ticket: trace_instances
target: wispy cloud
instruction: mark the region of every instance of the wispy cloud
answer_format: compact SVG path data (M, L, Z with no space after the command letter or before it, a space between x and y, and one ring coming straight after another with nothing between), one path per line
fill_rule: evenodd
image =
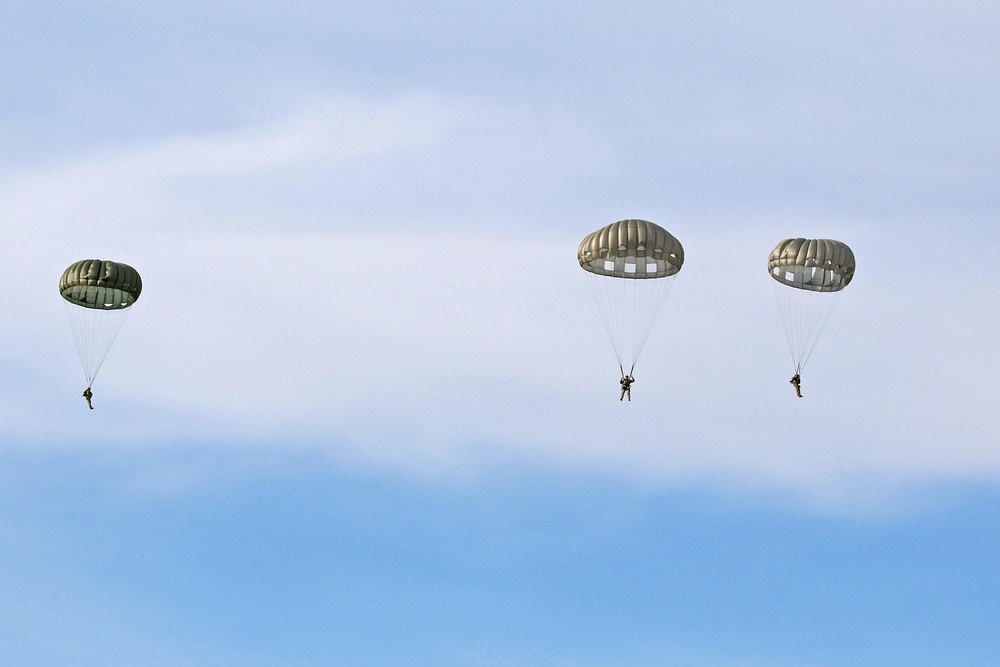
M117 148L3 176L0 209L12 227L10 274L36 276L18 287L23 298L39 306L0 327L11 356L33 360L17 373L4 427L7 433L88 441L99 429L99 442L208 437L302 442L327 449L342 460L422 474L468 475L504 459L599 471L655 482L789 489L823 503L884 495L885 489L939 476L994 476L1000 461L988 445L1000 430L986 402L982 376L956 372L955 356L967 355L986 370L997 364L982 333L994 324L976 305L990 293L982 280L971 295L968 276L933 267L960 263L966 242L930 250L925 243L938 223L875 217L862 221L812 215L806 226L799 206L765 218L744 212L738 234L731 223L705 211L682 220L659 219L687 245L689 257L642 362L633 406L617 403L615 370L573 256L578 239L607 220L577 212L553 216L556 198L534 211L510 194L539 191L530 181L567 159L585 171L601 168L587 162L609 149L585 124L555 128L555 118L467 99L414 95L391 99L337 98L320 100L268 124ZM783 347L762 259L779 238L799 235L837 236L856 245L860 270L810 368L804 402L789 402ZM98 380L96 415L86 414L71 379L77 369L53 285L65 265L85 255L129 261L144 275L145 291ZM939 388L969 397L942 405ZM552 179L555 189L575 172ZM649 214L622 210L620 217Z

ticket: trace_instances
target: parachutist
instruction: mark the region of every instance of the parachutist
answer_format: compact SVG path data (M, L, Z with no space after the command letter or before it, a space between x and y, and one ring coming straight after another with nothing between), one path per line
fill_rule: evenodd
M620 401L624 400L626 393L628 396L628 400L631 401L630 388L631 384L635 381L634 377L630 374L622 377L620 381L621 387L621 392Z
M89 408L93 411L92 399L93 395L90 387L87 387L82 395L87 401Z
M794 386L797 395L800 399L802 397L801 390L801 381L799 373L794 374L789 382Z
M799 374L804 367L824 328L844 288L852 282L856 268L856 260L852 249L842 242L831 239L790 238L782 241L774 248L768 260L768 272L774 282L775 292L791 355L795 374L790 381L796 389L797 396L801 397Z
M578 262L586 276L609 339L617 357L621 377L626 378L625 368L632 372L672 282L684 265L684 249L680 242L664 228L647 220L627 219L610 224L586 236L578 247Z

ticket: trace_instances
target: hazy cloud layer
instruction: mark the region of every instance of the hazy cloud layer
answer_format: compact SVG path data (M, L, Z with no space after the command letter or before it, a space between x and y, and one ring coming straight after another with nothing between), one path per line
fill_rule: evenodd
M989 279L997 204L997 66L994 5L967 4L956 12L895 6L834 12L829 6L717 5L705 13L682 6L639 6L613 17L588 5L573 13L558 4L507 20L500 4L438 24L431 10L417 31L407 6L381 5L389 17L368 39L355 32L377 15L296 5L283 19L264 5L233 27L236 41L254 29L278 36L310 11L338 26L279 41L253 92L219 84L219 100L169 121L181 101L238 70L236 42L222 36L215 48L227 56L196 72L163 56L178 26L155 27L159 10L125 16L155 37L137 59L158 64L156 98L145 98L136 69L121 63L117 81L99 77L113 47L75 65L94 80L92 100L72 98L65 114L52 101L72 84L55 79L35 90L20 73L4 91L38 113L2 119L14 132L0 176L0 214L6 222L6 270L24 310L2 321L3 433L47 445L212 439L304 444L345 460L430 474L466 475L498 462L520 460L627 475L651 481L788 488L815 498L870 499L904 484L940 477L996 477L998 423L988 380L996 371L996 287ZM688 258L642 360L631 406L618 403L615 363L573 255L580 237L598 227L625 217L644 217L666 226L686 245ZM763 261L777 240L798 235L841 238L855 249L859 268L810 364L800 402L786 384L791 369ZM90 256L127 261L142 272L146 289L98 378L94 414L83 409L74 350L54 284L66 264ZM34 67L54 69L91 47L69 37L64 49L40 55ZM323 70L319 56L289 66L323 35L335 66ZM98 111L105 106L140 119L118 132ZM43 138L44 129L72 135L70 117L83 124L62 150ZM390 68L379 67L380 49L420 52ZM503 68L491 54L502 45L510 55ZM194 51L209 47L189 35Z
M614 359L573 255L578 239L606 220L536 220L527 215L469 225L446 202L421 201L411 220L389 210L341 212L314 189L302 201L290 196L306 172L350 174L359 163L369 170L353 182L360 191L393 199L395 188L376 177L401 157L411 164L456 150L455 135L490 112L431 98L407 98L384 103L354 99L328 101L261 127L195 137L180 137L5 175L4 216L22 221L12 233L18 252L8 257L10 275L34 276L16 287L20 297L35 305L3 324L9 382L4 431L45 441L82 443L101 432L97 445L204 438L305 443L346 459L433 474L468 474L494 462L520 459L667 481L785 487L813 495L879 495L895 485L942 476L994 476L1000 461L993 447L998 431L987 382L997 362L991 343L997 324L984 305L996 300L984 266L964 260L976 247L935 219L804 220L794 211L734 226L709 214L687 219L621 211L658 220L684 241L689 256L638 369L635 402L618 403ZM859 259L858 279L846 292L804 378L807 400L794 401L786 380L790 366L764 260L774 242L790 234L849 238ZM141 269L146 288L96 383L96 412L81 410L74 352L54 283L64 264L91 255L127 261ZM493 109L494 128L515 129L510 145L532 142L531 125L496 121L503 114ZM277 209L284 200L308 219L288 221ZM509 169L513 158L492 152L495 169ZM487 197L497 191L482 173L476 180Z

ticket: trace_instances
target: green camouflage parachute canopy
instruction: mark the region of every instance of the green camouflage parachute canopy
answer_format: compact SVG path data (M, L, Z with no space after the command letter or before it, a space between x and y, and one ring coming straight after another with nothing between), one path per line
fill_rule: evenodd
M105 310L115 310L128 308L139 298L142 288L141 279L137 271L126 264L96 259L89 259L76 262L67 268L60 279L59 290L62 297L72 304L85 308Z
M845 244L837 240L796 238L781 241L772 252L768 261L768 272L774 280L794 288L817 292L835 292L842 289L852 281L855 271L855 258L851 249Z
M680 271L684 260L684 251L679 241L663 228L645 220L631 219L613 223L588 235L579 246L578 259L581 267L586 271L599 275L635 279L661 278L674 275Z

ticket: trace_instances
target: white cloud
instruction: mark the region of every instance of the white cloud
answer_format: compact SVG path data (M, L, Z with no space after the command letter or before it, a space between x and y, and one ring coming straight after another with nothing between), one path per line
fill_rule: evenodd
M425 200L409 217L385 208L370 216L337 210L313 190L306 201L291 201L284 190L273 201L327 216L326 226L288 231L288 218L279 211L191 188L201 180L221 179L250 193L263 179L287 186L290 168L348 171L367 160L384 167L408 152L417 160L445 152L457 160L439 173L456 173L456 196L473 181L490 193L489 169L470 161L473 176L461 173L460 139L508 130L507 141L488 156L502 172L515 173L516 150L545 134L532 115L416 96L382 103L354 100L327 101L270 126L119 150L3 179L3 215L22 222L11 231L8 275L27 276L18 295L30 308L0 324L8 374L3 430L18 439L110 445L179 440L261 441L314 445L355 464L393 467L420 474L466 475L512 458L634 477L652 483L693 483L787 489L821 502L878 496L889 488L925 479L997 476L1000 456L992 446L1000 432L990 401L993 315L982 308L997 297L983 267L962 262L971 247L961 240L927 247L932 222L815 220L805 227L797 209L767 220L746 215L740 232L718 219L658 220L682 238L689 255L639 367L632 405L618 403L615 362L573 256L578 239L591 230L507 210L506 226L480 225L444 201ZM792 234L839 237L855 246L860 269L809 365L802 402L792 397L783 336L762 262L776 240ZM91 255L129 261L144 275L145 291L97 380L94 413L84 408L70 335L53 285L66 263ZM550 139L535 166L573 150L570 137L583 135L573 130ZM356 182L369 197L384 183L382 175Z

